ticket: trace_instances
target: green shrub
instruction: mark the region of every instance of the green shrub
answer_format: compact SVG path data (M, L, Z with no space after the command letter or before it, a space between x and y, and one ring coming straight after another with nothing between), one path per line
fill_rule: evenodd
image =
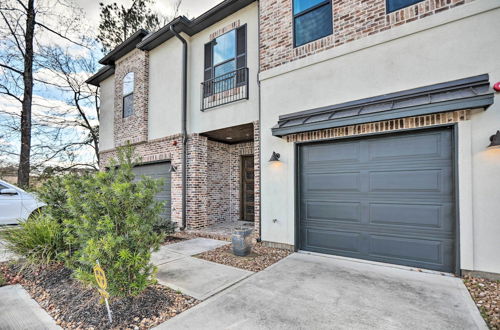
M73 258L76 278L87 282L94 283L92 268L98 259L106 273L108 281L108 291L115 296L126 296L138 294L154 281L155 268L150 263L151 252L158 249L162 236L153 230L155 224L159 222L163 204L155 200L155 195L159 192L161 181L145 177L141 180L137 181L133 172L133 152L131 148L119 149L119 162L111 165L110 169L76 181L66 184L68 208L72 216L65 221L67 241L77 247Z
M36 213L29 220L20 223L20 227L13 227L0 231L0 236L6 243L8 249L17 254L26 258L29 262L46 264L55 261L61 261L67 254L69 247L65 244L63 234L63 227L58 221L43 213Z
M67 204L67 185L76 185L84 178L80 175L72 174L63 175L51 176L44 181L43 185L37 188L35 192L38 198L42 201L47 204L43 209L43 212L62 223L64 220L72 217Z

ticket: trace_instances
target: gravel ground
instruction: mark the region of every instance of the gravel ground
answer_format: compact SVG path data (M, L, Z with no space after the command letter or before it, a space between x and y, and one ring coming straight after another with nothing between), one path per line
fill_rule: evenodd
M225 241L229 241L231 240L230 236L209 233L195 232L183 231L181 232L177 232L173 234L167 236L165 240L162 244L165 245L176 243L180 242L185 240L198 238L200 237L221 240Z
M142 294L132 298L114 298L109 301L113 315L113 323L111 327L108 322L106 309L104 305L99 304L99 296L94 288L84 286L79 282L71 278L71 271L61 265L53 265L46 267L28 267L21 264L12 264L2 263L0 267L0 273L3 273L10 285L20 283L29 293L56 321L63 329L149 329L197 304L197 300L160 285L149 286Z
M256 272L260 271L279 261L292 253L292 251L281 249L266 247L260 243L256 243L253 247L250 255L245 257L235 256L232 252L232 246L231 244L209 251L196 255L195 257L214 262Z
M464 282L482 315L491 330L500 330L500 281L496 281L479 278L478 277L466 276Z

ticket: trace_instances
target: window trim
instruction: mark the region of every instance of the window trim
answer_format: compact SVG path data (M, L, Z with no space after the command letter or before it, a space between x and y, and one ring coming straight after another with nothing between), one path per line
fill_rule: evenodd
M238 58L245 57L245 63L244 67L247 67L248 43L248 31L247 22L218 36L207 43L207 44L211 44L211 68L210 66L211 72L211 79L217 78L215 75L215 67L225 64L230 61L235 60L235 67L237 67L237 62ZM216 66L214 63L214 41L221 36L231 32L235 30L235 52L234 57L227 60L219 63ZM239 28L240 29L245 27L245 46L244 44L245 49L244 53L238 55L237 50L238 42L238 38L237 33ZM208 70L204 67L203 71L205 72ZM203 80L206 81L206 79Z
M215 68L231 61L235 61L235 68L234 72L238 71L238 59L244 58L243 68L247 68L248 64L248 27L246 23L229 30L214 38L208 42L204 44L204 52L207 47L205 46L210 44L211 58L210 68L203 67L203 82L210 80L216 79L215 72ZM233 31L235 32L235 52L234 57L227 60L214 65L214 42L217 38ZM244 29L245 37L244 48L244 52L238 55L238 30ZM246 85L246 82L239 82L235 81L234 87L232 89ZM207 97L216 94L218 94L212 91L206 95L203 91L203 97ZM205 73L210 70L211 74L209 79L205 79ZM219 76L223 76L228 73L226 73ZM203 65L205 65L205 61L203 61ZM204 53L204 60L206 55Z
M334 31L333 26L333 5L332 0L325 0L299 13L295 14L294 11L294 6L295 0L292 0L292 30L293 48L297 48L303 46L307 44L326 37L333 34ZM300 18L299 17L309 13L325 5L330 5L330 8L332 12L332 33L328 35L314 39L311 40L305 43L298 45L296 44L295 29L295 22L296 18Z
M134 109L133 105L134 101L133 95L135 91L135 72L133 71L129 71L123 76L122 81L122 118L127 118L133 116L135 112ZM133 85L132 92L125 94L123 94L123 87L125 78L129 73L133 73L133 81L132 79ZM130 115L125 116L125 98L131 95L132 95L132 111Z
M385 1L386 9L386 14L388 14L396 12L403 9L417 4L424 1L425 0L418 0L415 2L411 4L398 8L391 10L389 10L389 2L392 0L387 0Z

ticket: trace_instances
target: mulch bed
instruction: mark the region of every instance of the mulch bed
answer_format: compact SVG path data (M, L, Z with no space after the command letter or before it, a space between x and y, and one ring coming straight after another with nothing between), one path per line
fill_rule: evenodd
M20 283L29 293L56 321L63 329L149 329L184 311L196 305L199 301L191 297L184 295L169 288L159 285L150 286L142 294L131 298L112 298L110 304L113 315L113 325L109 324L105 305L99 304L99 296L95 288L87 287L71 278L72 271L59 264L42 267L27 266L24 264L0 263L0 270L10 285Z
M265 246L260 243L256 243L253 247L250 255L243 257L235 256L232 252L232 246L231 244L223 246L219 248L196 255L194 256L202 259L222 264L256 272L260 271L279 261L292 253L292 251L268 247Z
M465 276L464 282L482 315L491 330L500 330L500 281L489 280L471 276Z

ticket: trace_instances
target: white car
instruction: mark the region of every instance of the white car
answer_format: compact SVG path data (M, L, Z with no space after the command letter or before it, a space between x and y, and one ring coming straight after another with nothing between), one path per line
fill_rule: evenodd
M15 224L28 219L31 214L46 204L39 201L31 194L19 188L0 180L0 225L11 224Z

